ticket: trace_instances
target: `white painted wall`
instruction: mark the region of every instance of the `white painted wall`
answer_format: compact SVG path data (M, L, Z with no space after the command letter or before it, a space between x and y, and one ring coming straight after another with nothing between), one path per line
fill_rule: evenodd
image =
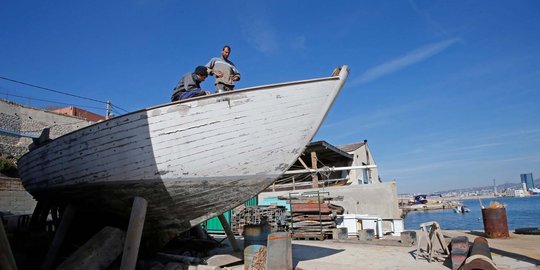
M363 185L354 185L338 187L311 189L307 189L299 191L262 192L258 196L260 202L267 198L281 196L288 196L289 192L305 192L312 191L329 192L331 196L344 196L344 201L332 201L332 203L344 207L346 214L362 214L380 217L383 219L400 219L400 212L398 207L397 186L395 182L385 182Z
M376 165L375 160L374 162L373 156L367 144L366 144L353 151L348 153L353 155L353 161L351 165L352 166L372 165ZM349 174L349 184L354 185L362 184L360 179L364 180L362 170L351 170ZM368 171L368 177L369 183L380 183L378 171L378 168L373 168ZM367 158L369 154L369 159Z

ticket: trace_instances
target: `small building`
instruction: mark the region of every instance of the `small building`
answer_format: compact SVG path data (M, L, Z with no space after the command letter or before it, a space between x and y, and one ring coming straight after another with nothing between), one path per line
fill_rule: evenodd
M318 141L310 143L296 162L291 167L287 173L276 181L267 191L286 190L292 190L340 185L356 185L377 183L381 183L377 168L361 169L353 169L333 170L333 168L357 166L376 165L372 155L368 147L367 140L360 142L336 147L325 141ZM308 169L318 169L321 171L315 174L304 172Z
M294 194L306 194L321 193L330 197L343 198L332 203L343 207L345 211L343 219L352 218L363 222L364 219L374 220L381 225L378 236L388 232L399 234L403 229L403 221L398 207L397 186L396 182L382 182L379 176L373 156L370 151L366 140L360 142L336 147L325 141L318 141L310 143L299 158L284 175L264 191L257 196L261 205L272 204L282 205L283 201L279 202L279 198L286 198ZM353 229L348 233L354 235L361 226ZM359 166L374 166L369 168L354 168ZM313 173L311 169L317 169L318 173Z
M84 119L88 121L97 122L101 121L106 120L106 117L86 110L72 106L69 106L69 107L52 110L52 112L53 112L66 115L78 117Z
M526 192L522 189L507 189L506 192L506 196L513 197L524 197L528 195L528 193L524 193Z
M374 165L376 164L374 160L370 150L368 146L367 140L363 140L365 141L339 146L337 148L352 155L353 159L350 166L357 166ZM377 167L366 170L367 175L362 175L360 170L351 170L349 174L349 180L351 184L364 184L381 182L378 172L378 168Z

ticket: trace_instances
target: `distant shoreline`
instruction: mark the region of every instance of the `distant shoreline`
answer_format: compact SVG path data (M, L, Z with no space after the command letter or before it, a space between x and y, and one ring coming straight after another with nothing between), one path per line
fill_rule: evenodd
M482 199L491 199L500 198L499 196L489 195L482 195L480 196L473 196L455 197L441 197L440 199L443 201L455 201L463 200Z

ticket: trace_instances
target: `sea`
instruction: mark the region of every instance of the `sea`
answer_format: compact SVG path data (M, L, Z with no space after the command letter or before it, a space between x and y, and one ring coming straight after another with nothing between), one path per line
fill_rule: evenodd
M456 213L451 209L423 211L412 211L408 213L404 219L404 225L406 230L415 230L419 229L419 225L424 222L437 221L443 230L484 230L480 203L479 199L459 200L472 211L464 213ZM506 207L507 222L509 230L513 230L517 228L534 227L540 227L540 196L531 196L529 197L504 197L481 199L482 204L485 208L492 202L503 203Z

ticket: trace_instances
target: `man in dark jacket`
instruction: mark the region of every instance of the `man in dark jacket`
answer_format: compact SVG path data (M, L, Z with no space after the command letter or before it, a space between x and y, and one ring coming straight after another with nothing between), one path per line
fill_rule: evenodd
M180 80L177 85L174 89L172 94L171 101L175 101L183 99L207 95L208 93L200 88L200 83L204 81L208 75L207 68L203 66L198 66L193 73L188 73L183 76Z

